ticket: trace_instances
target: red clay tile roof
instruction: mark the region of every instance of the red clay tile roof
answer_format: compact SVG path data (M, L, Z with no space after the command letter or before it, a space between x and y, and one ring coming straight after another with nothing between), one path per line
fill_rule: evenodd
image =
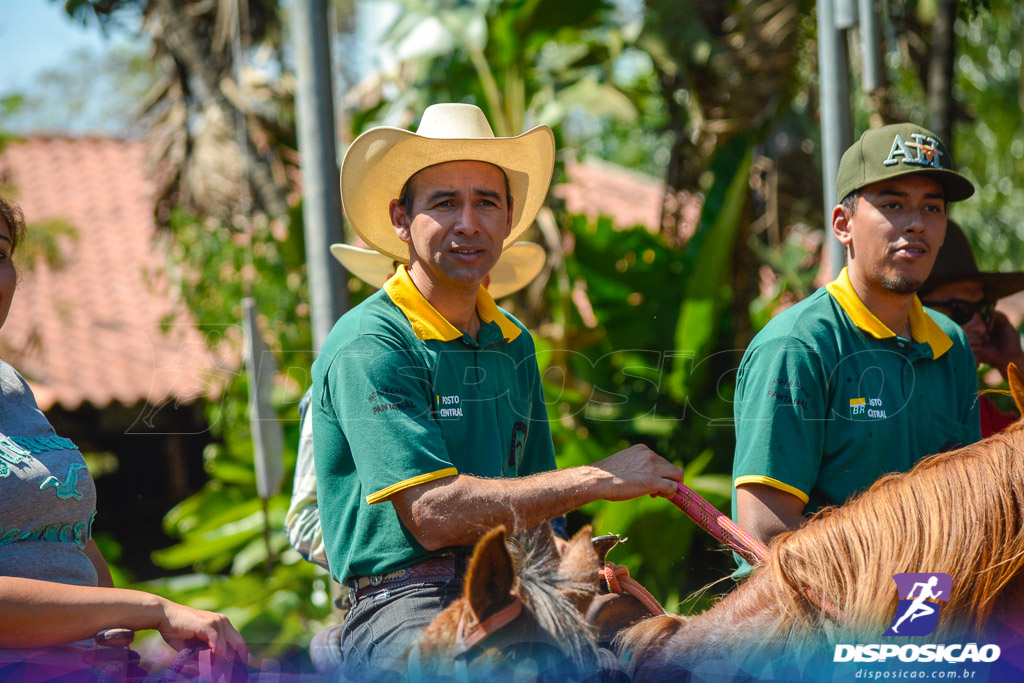
M593 160L580 162L570 157L565 164L568 182L555 187L552 194L564 200L569 211L595 218L602 216L610 217L617 228L626 229L641 225L652 231L657 231L661 223L662 204L665 198L665 186L662 181L612 164ZM702 201L683 191L679 196L682 207L678 231L681 240L686 241L692 236L700 217Z
M77 239L65 239L60 246L66 264L57 270L41 264L29 271L21 264L22 277L7 321L0 332L0 353L27 378L43 411L56 404L71 411L85 402L101 408L115 401L129 406L144 400L155 406L167 401L188 402L215 393L210 375L214 362L195 326L176 302L166 276L156 275L165 262L153 222L153 188L145 169L143 146L137 143L98 138L39 137L8 145L0 157L0 172L17 190L17 199L30 223L63 216L77 231ZM168 335L161 333L160 321L170 315L177 321Z

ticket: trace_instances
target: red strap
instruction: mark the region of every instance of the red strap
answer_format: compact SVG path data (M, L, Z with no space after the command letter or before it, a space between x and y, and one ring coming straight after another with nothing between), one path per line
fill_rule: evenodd
M677 483L677 494L669 499L695 522L720 541L742 556L752 565L759 564L767 559L768 553L766 546L739 527L727 516L721 513L698 494L681 483Z

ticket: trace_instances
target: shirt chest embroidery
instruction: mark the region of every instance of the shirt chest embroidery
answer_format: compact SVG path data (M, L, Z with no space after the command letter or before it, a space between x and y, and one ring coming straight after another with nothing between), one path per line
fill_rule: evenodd
M859 397L857 398L851 398L849 402L850 414L851 419L863 418L874 419L885 419L888 417L881 398L869 398Z
M442 418L459 418L463 416L463 410L461 404L461 397L458 395L443 395L437 394L436 399L437 415Z

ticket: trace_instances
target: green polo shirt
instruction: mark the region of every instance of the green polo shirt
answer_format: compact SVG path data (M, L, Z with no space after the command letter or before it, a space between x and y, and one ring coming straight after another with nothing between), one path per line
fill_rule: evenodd
M515 477L555 469L555 459L532 338L512 316L498 308L484 288L478 293L477 312L483 324L475 340L454 327L426 301L414 285L403 265L382 289L341 318L330 333L313 365L313 430L320 513L327 556L332 575L339 580L385 573L408 566L435 554L423 548L401 522L390 499L395 493L416 485L459 474L487 477Z
M735 485L764 484L793 494L805 503L808 515L828 504L841 504L888 472L908 471L921 457L980 440L975 361L963 331L945 315L925 309L915 296L909 319L912 339L899 338L871 313L857 296L844 269L836 280L774 318L755 338L743 356L738 376L734 408L737 441L733 470L733 516L736 520Z

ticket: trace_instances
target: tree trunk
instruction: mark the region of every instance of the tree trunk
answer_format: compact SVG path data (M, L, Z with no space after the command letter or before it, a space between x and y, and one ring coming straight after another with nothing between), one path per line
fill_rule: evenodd
M955 45L954 23L956 19L956 0L938 0L933 28L933 39L928 61L926 86L929 111L929 127L949 148L952 155L952 135L953 115L955 106L952 93L953 84Z
M204 48L200 38L196 36L189 22L182 16L175 0L155 0L152 10L161 18L158 39L162 40L171 54L183 65L202 87L193 91L205 104L212 104L218 108L228 125L236 126L238 111L220 88L220 76L217 70L210 65L208 58L209 50ZM288 204L285 194L274 181L269 161L260 154L252 140L246 127L244 138L246 149L240 151L244 156L256 205L273 218L285 218L288 212Z

